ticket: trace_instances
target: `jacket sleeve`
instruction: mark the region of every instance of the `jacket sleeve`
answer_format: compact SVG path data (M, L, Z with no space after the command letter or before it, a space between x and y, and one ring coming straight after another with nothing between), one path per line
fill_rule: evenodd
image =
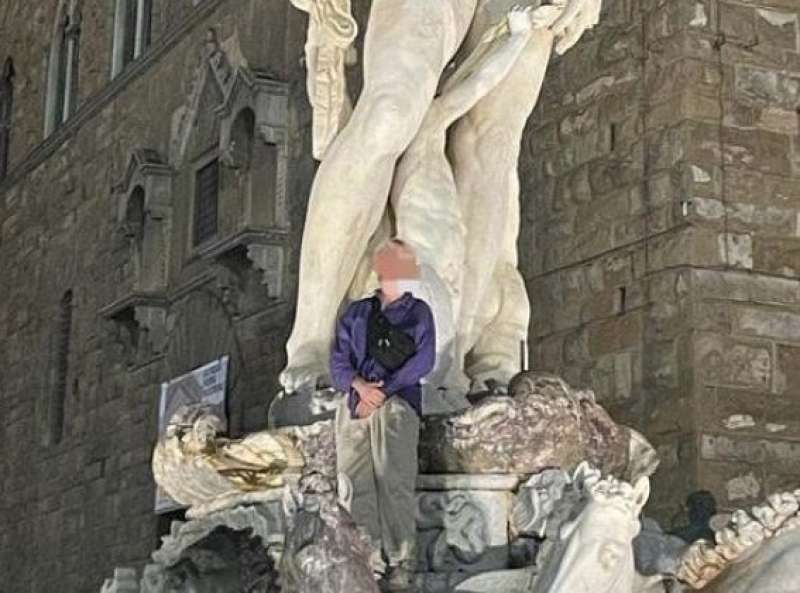
M352 362L353 352L352 337L352 328L355 315L355 302L346 311L337 324L334 340L331 348L330 365L332 383L336 389L345 393L350 393L352 383L357 374Z
M384 384L383 389L387 396L391 396L405 388L415 385L433 369L435 363L436 347L435 328L431 308L425 303L420 301L415 308L414 312L417 317L416 321L415 338L416 352L398 369L394 372Z

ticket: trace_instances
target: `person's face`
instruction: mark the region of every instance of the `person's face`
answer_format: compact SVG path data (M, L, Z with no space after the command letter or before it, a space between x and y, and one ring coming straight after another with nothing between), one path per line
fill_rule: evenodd
M374 262L374 267L383 293L392 296L402 292L402 286L406 281L418 279L418 269L413 252L408 247L392 244L381 250L376 256Z

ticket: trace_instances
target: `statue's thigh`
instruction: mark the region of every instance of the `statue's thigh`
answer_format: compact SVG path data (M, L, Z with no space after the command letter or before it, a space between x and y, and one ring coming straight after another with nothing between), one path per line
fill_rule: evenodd
M462 41L474 13L476 0L373 0L365 41L364 59L365 75L365 89L395 84L407 85L436 85L440 75Z

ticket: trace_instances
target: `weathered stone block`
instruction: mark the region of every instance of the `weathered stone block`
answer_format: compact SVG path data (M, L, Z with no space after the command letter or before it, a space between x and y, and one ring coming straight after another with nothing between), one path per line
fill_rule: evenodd
M740 65L735 68L735 92L738 99L757 104L772 107L783 107L791 110L800 99L800 76L747 65Z
M695 259L692 253L697 242L697 234L695 229L678 228L658 236L649 238L646 262L648 272L659 271L668 268L687 264Z
M718 6L721 32L728 38L744 44L754 43L756 38L755 12L752 7L726 2L719 2Z
M797 392L788 392L783 397L779 396L771 395L768 404L765 408L764 421L764 430L773 438L800 439L800 406L797 405Z
M766 464L765 471L767 473L775 472L779 473L788 474L795 473L800 465L800 443L792 441L778 440L764 440L763 444L765 452L765 460Z
M796 281L787 279L752 275L734 271L723 271L704 269L696 269L691 272L691 282L693 291L705 298L735 301L758 302L772 304L800 304L800 287Z
M731 167L726 169L725 183L724 190L730 200L736 202L745 202L760 205L772 205L778 207L796 207L800 202L800 187L790 178L762 173L745 169Z
M800 51L800 33L798 29L798 12L775 10L766 7L764 8L756 8L756 33L759 39L772 46L795 52Z
M736 322L735 328L737 332L745 334L777 339L783 341L795 341L800 342L800 314L777 310L762 308L737 308L735 316ZM780 366L780 352L778 358Z
M777 348L775 378L775 392L794 397L800 398L800 347L795 347L787 345L778 345ZM799 336L793 335L794 339L797 340Z
M697 424L698 429L718 433L728 433L732 436L763 436L765 432L765 409L769 406L771 395L747 390L712 387L705 387L696 394L697 400L696 404Z
M800 239L795 238L756 237L753 250L754 269L795 279L800 272Z
M710 461L740 462L752 464L756 464L764 462L767 456L763 441L743 438L735 438L727 436L707 434L701 434L701 458Z
M648 350L644 368L644 379L648 389L670 389L677 388L682 366L679 356L677 341L665 341L652 345Z
M599 356L628 349L638 344L642 334L642 311L635 311L624 315L604 320L592 325L589 329L589 349L593 356Z
M773 364L771 349L766 342L746 342L715 334L701 334L695 338L694 364L698 376L705 385L738 386L766 391L770 390Z
M791 151L791 142L788 136L762 130L744 130L736 128L726 127L722 131L722 141L724 146L723 155L727 164L734 166L741 166L755 169L769 173L788 175L792 174L791 164L789 158Z

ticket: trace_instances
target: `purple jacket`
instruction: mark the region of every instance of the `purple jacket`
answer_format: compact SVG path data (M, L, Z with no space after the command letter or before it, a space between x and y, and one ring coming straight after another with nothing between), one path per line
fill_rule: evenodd
M398 299L387 306L383 311L388 320L398 329L413 337L416 344L416 352L397 371L389 371L367 354L367 325L372 306L372 300L379 298L379 294L351 303L338 323L332 348L330 365L333 384L337 389L348 393L348 405L352 417L356 418L356 407L359 402L359 396L351 386L355 377L360 376L369 382L384 381L382 389L387 397L398 396L406 400L421 415L421 391L420 380L432 370L435 360L435 329L431 310L425 302L406 292Z

